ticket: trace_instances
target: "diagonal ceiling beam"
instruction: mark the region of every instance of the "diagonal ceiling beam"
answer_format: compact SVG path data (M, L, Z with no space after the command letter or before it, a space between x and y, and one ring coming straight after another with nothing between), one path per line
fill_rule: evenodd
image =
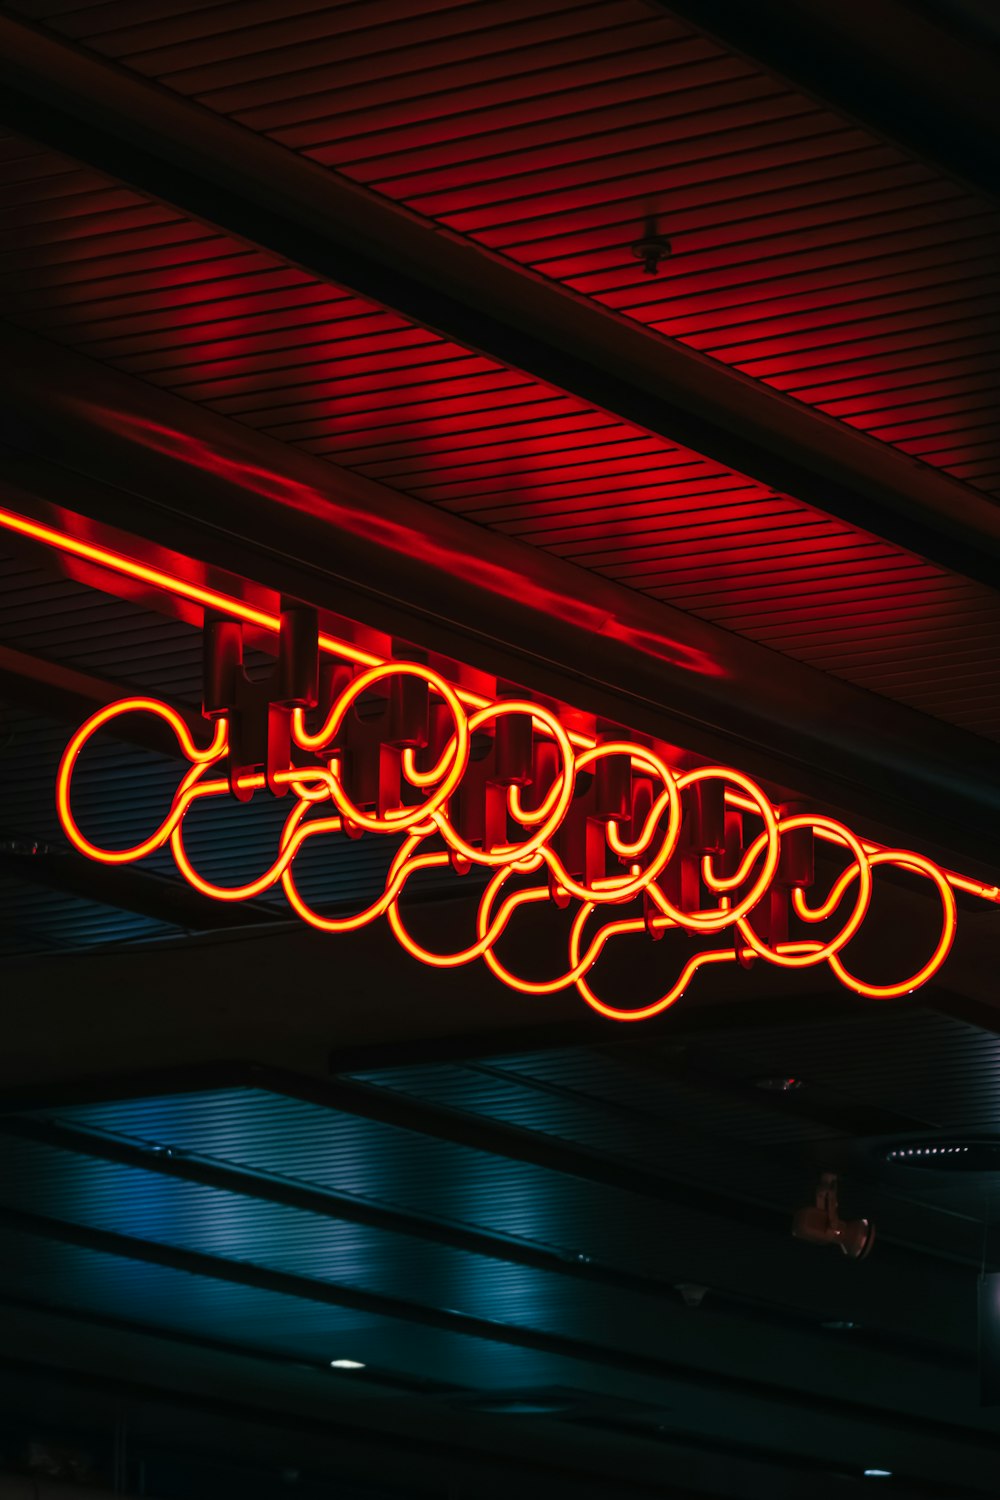
M1000 514L985 496L909 457L676 343L660 338L539 277L166 90L7 14L0 16L0 117L10 126L321 277L344 285L458 341L723 463L971 578L995 585L1000 554Z
M0 699L74 725L98 709L134 693L135 688L0 643ZM176 737L162 722L147 715L130 715L112 721L107 731L116 737L172 757L181 757ZM205 743L210 735L206 722L198 713L177 702L170 705L183 720L197 743Z
M522 1323L507 1323L425 1302L365 1290L355 1286L159 1242L12 1207L0 1206L0 1229L213 1280L407 1323L451 1334L498 1343L658 1381L673 1381L720 1396L779 1403L799 1412L849 1421L863 1427L886 1422L903 1433L933 1432L940 1440L958 1439L994 1452L999 1444L993 1435L971 1427L911 1414L894 1401L887 1409L866 1401L820 1393L790 1379L780 1384L764 1376L748 1377L670 1357L669 1351L656 1355L610 1343L599 1343Z
M208 932L287 921L287 913L253 901L234 905L209 900L184 882L135 869L94 863L70 849L50 849L43 845L25 845L24 840L0 838L0 875L153 919L192 932Z
M516 1236L412 1211L379 1200L249 1170L232 1163L189 1153L153 1151L131 1141L47 1120L8 1117L0 1122L0 1133L85 1157L116 1163L216 1190L439 1245L485 1257L626 1292L666 1298L673 1289L668 1278L648 1277Z
M958 3L931 8L898 0L867 0L863 6L840 0L701 0L652 0L652 7L682 18L884 135L923 160L937 164L948 173L996 196L1000 195L1000 92L997 87L995 54L989 48L991 20L995 39L996 13L991 17L989 1L981 7L979 21Z

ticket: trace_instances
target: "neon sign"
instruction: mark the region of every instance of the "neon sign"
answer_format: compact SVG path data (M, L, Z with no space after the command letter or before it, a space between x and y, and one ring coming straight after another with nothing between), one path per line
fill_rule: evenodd
M823 815L776 810L760 787L733 767L705 766L680 774L646 745L567 731L550 709L524 700L491 701L415 663L392 662L296 621L51 525L0 507L0 528L204 609L214 641L205 703L216 726L209 745L200 749L180 712L156 699L136 695L100 709L75 733L61 761L56 794L60 818L70 840L87 857L110 864L134 863L169 843L181 875L206 896L227 902L251 899L279 883L297 915L320 930L345 933L385 917L402 946L423 963L450 968L482 959L509 987L538 996L574 986L591 1008L618 1020L640 1020L670 1007L704 965L763 960L793 970L826 964L842 984L870 998L891 998L918 988L940 971L956 931L956 891L1000 905L1000 887L940 867L919 854L858 839L844 824ZM165 722L189 767L159 828L132 849L107 850L84 835L72 810L72 784L77 760L94 734L115 719L137 711ZM874 869L885 864L916 873L934 885L941 904L941 931L928 961L905 979L881 986L853 976L841 955L869 915ZM264 790L294 797L273 864L257 878L230 890L208 882L194 869L184 843L183 820L199 803L231 794L245 800ZM356 837L366 833L401 840L380 898L354 917L328 917L308 907L294 882L294 860L305 841L325 835ZM642 933L655 942L672 928L719 943L688 954L669 987L649 1005L625 1011L600 999L586 977L615 937ZM459 875L479 866L490 877L480 898L474 941L452 954L430 953L409 934L399 900L414 873L448 866ZM564 972L542 982L515 975L495 951L521 906L540 902L574 910ZM242 675L242 625L278 634L297 648L284 655L284 681L254 688ZM846 860L824 899L810 905L815 846ZM310 651L334 671L324 690L326 715L317 723ZM375 719L359 715L366 694L381 695L384 708Z
M168 845L179 873L192 887L213 900L243 902L279 885L299 918L324 933L347 933L384 918L401 946L423 964L449 969L482 960L505 985L531 996L574 988L590 1008L616 1021L644 1020L672 1006L704 966L762 961L791 970L826 965L843 985L868 998L892 998L917 989L940 971L956 935L956 887L997 902L1000 890L944 870L917 852L873 845L830 816L775 807L759 784L732 766L706 765L680 772L651 747L607 732L594 739L568 731L556 711L522 697L483 698L459 689L424 662L376 659L319 634L313 611L293 608L280 617L278 661L269 680L249 682L242 669L242 623L231 618L207 619L205 716L215 724L209 742L201 748L178 710L152 697L131 696L99 709L72 735L57 777L57 808L66 836L83 855L107 864L133 863ZM156 716L173 734L187 767L160 826L131 848L105 849L82 830L73 808L77 762L96 733L125 715ZM891 984L874 984L850 971L844 951L869 915L876 869L887 864L920 875L933 887L940 905L940 929L927 962ZM269 867L236 887L221 887L198 872L185 841L186 820L203 804L232 795L245 802L257 794L290 798L290 808ZM308 904L295 880L295 857L313 839L365 837L391 838L398 845L380 895L363 910L348 916L324 914ZM420 871L449 869L459 878L477 868L485 878L470 939L454 952L431 952L412 935L403 912L408 884ZM655 1000L629 1009L600 998L591 971L619 937L642 935L655 942L673 929L693 940ZM568 910L569 936L559 972L545 980L518 975L497 949L522 907L538 903ZM826 895L814 899L816 846L837 859Z

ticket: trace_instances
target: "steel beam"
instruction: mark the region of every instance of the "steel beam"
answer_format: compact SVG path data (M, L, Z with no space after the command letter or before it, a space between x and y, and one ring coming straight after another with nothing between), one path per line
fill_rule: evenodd
M658 435L669 437L956 571L995 586L1000 546L1000 515L988 497L867 436L708 358L656 335L386 200L246 129L6 13L0 17L0 116L9 126L317 275L352 289L462 343L577 395Z
M226 903L210 900L185 883L131 868L96 863L67 848L50 849L43 845L12 849L4 845L22 845L25 841L0 839L0 875L76 896L92 902L145 916L187 931L205 932L285 921L287 914L259 903Z
M0 1134L30 1141L58 1150L112 1162L240 1196L423 1241L485 1257L622 1291L662 1298L672 1294L671 1282L630 1272L492 1230L469 1227L329 1189L286 1180L183 1152L153 1151L133 1143L46 1120L9 1117L0 1122Z
M899 144L904 150L991 195L1000 195L1000 97L996 77L996 15L988 4L976 5L917 6L896 0L867 0L864 5L844 4L842 0L737 0L662 0L662 8L782 75L806 92Z
M37 1237L104 1255L121 1257L204 1278L404 1322L450 1334L485 1340L658 1381L672 1381L717 1395L771 1402L805 1413L850 1420L864 1426L879 1422L901 1431L927 1431L995 1451L1000 1441L989 1433L892 1409L876 1408L869 1402L812 1391L802 1385L751 1378L668 1358L593 1342L521 1324L510 1324L315 1278L179 1247L11 1207L0 1207L0 1229Z
M34 710L50 719L58 719L74 725L102 707L134 693L137 689L0 643L0 699ZM163 722L148 715L131 714L111 721L106 732L115 737L172 757L181 756L176 737ZM172 707L183 718L196 742L206 743L211 732L204 719L186 706L174 703Z

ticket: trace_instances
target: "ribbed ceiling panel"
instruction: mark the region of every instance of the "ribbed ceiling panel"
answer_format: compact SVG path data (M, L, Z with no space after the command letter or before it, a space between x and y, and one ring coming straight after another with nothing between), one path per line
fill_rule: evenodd
M549 1275L496 1259L436 1252L432 1264L392 1233L342 1222L331 1200L328 1219L258 1203L251 1214L234 1196L157 1175L153 1163L148 1173L78 1158L20 1141L2 1143L5 1195L38 1213L54 1202L73 1221L421 1301L430 1300L461 1311L580 1336L599 1303L612 1310L616 1341L642 1347L642 1317L655 1323L658 1286L696 1275L720 1291L735 1291L730 1237L739 1234L742 1261L759 1297L806 1315L831 1316L838 1305L874 1328L905 1332L923 1269L909 1266L902 1284L889 1264L873 1268L863 1284L806 1255L784 1231L784 1214L811 1174L810 1156L796 1146L814 1136L807 1123L764 1148L750 1141L766 1107L752 1092L731 1103L703 1091L701 1128L692 1129L682 1115L685 1093L666 1069L658 1074L659 1108L647 1109L653 1086L629 1060L563 1051L499 1061L496 1067L426 1066L367 1075L378 1088L443 1104L454 1123L454 1141L258 1090L238 1090L87 1105L44 1112L51 1119L157 1151L252 1172L266 1195L268 1180L304 1184L552 1252L566 1265L575 1260L649 1279L654 1296L624 1294L567 1277L560 1292ZM570 1142L609 1167L624 1161L651 1174L647 1192L611 1185L463 1145L463 1115L516 1122L522 1131ZM945 1252L976 1255L977 1226L954 1200L941 1216L922 1211L920 1238ZM890 1190L866 1183L864 1195L888 1232L906 1219ZM710 1189L702 1209L676 1195L678 1182ZM637 1091L630 1103L607 1095L631 1080ZM954 1335L964 1339L972 1328L957 1304ZM904 1049L911 1038L905 1025L896 1032ZM860 1042L863 1028L846 1026L845 1033ZM715 1103L715 1133L706 1128Z
M20 325L337 464L539 547L871 689L985 735L1000 734L1000 667L996 655L1000 602L992 593L685 448L649 434L567 395L184 218L31 144L8 136L0 183L11 196L0 235L0 312Z
M728 364L991 493L1000 489L1000 446L993 431L1000 377L1000 218L995 207L641 0L447 3L191 5L185 0L137 7L127 1L84 8L17 0L13 7L135 70L650 328ZM643 274L628 250L652 215L671 239L675 254L655 281Z
M420 1383L432 1370L440 1383L462 1388L522 1387L571 1382L580 1370L573 1362L539 1352L409 1324L319 1302L62 1243L0 1229L0 1267L8 1296L19 1300L108 1317L139 1330L178 1334L206 1343L224 1344L246 1352L308 1361L327 1366L331 1358L361 1355L373 1370L387 1369Z

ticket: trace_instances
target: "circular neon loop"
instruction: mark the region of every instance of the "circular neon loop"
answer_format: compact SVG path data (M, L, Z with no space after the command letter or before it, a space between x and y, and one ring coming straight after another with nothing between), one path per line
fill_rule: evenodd
M780 967L792 969L811 967L831 958L857 933L867 913L872 892L871 862L855 835L841 823L815 815L804 814L778 820L779 834L802 828L822 828L827 832L836 832L847 845L854 858L854 863L835 883L833 892L839 893L837 902L828 901L816 911L810 911L805 919L815 921L832 914L848 884L858 878L858 892L853 910L839 932L825 943L818 943L807 953L782 952L765 943L755 931L748 917L740 918L737 923L739 932L750 949L757 955Z
M645 751L642 770L653 770L663 783L664 789L647 815L639 841L632 846L617 839L618 851L633 856L646 852L654 836L660 817L667 810L668 820L659 849L646 868L628 877L612 879L589 886L573 878L555 851L545 847L541 850L552 875L560 887L578 900L599 903L625 903L645 889L665 867L676 850L681 824L681 807L677 781L665 763L651 751ZM576 772L587 771L599 761L617 755L633 755L635 747L626 742L617 741L604 743L582 753L576 760Z
M776 816L770 803L760 788L747 776L731 768L707 766L686 773L677 778L678 789L682 791L687 787L708 780L722 780L740 787L747 793L764 823L764 831L757 842L749 848L740 868L749 871L760 851L766 851L761 869L749 891L735 906L720 908L714 911L685 913L674 906L652 882L649 888L651 895L662 914L689 931L719 931L734 924L757 904L769 887L776 873L780 850Z
M944 874L932 861L909 851L895 850L881 850L867 856L870 865L895 864L904 869L912 869L926 876L935 884L941 897L943 916L941 935L931 957L923 967L907 979L891 985L874 985L857 979L848 972L837 952L830 955L828 960L832 971L843 984L867 998L878 999L896 998L922 986L937 973L951 949L957 928L957 911L954 893Z
M494 850L478 849L464 840L444 812L435 813L434 820L442 836L454 852L475 864L487 866L509 865L534 853L551 837L568 811L574 788L574 752L565 729L555 716L542 707L518 700L502 700L476 712L468 719L468 733L475 733L491 720L509 714L528 712L546 726L554 739L561 755L561 764L557 779L548 791L540 806L545 810L544 819L529 838L517 845L506 845ZM516 788L512 787L510 801L512 809L521 807Z
M530 893L517 893L512 902L505 905L489 925L483 928L481 919L482 907L481 901L478 940L464 949L448 954L433 953L415 941L404 924L398 906L398 900L394 899L388 910L389 922L398 941L410 955L433 967L450 968L462 966L480 957L489 958L491 946L502 933L518 900L531 899ZM419 862L423 868L440 867L451 862L448 854L439 853L421 856ZM503 867L491 880L488 890L511 873L511 867Z
M269 868L255 880L236 887L222 887L210 882L195 869L187 852L183 837L186 815L197 800L228 794L229 783L225 778L206 783L198 780L205 767L196 765L184 778L178 792L178 799L184 802L184 816L173 827L170 837L171 850L179 871L193 888L209 898L221 901L239 901L255 898L271 888L281 877L294 858L306 834L291 840L283 838L278 856ZM307 787L308 780L318 781L323 796L329 793L329 774L321 768L309 768L281 774L277 778L301 787L300 797L291 815L307 810L315 801ZM260 774L246 778L242 784L256 790L263 790L266 784L264 776Z
M633 1022L649 1019L671 1007L683 994L698 969L704 965L735 961L735 952L728 950L709 950L690 957L673 985L655 1001L632 1010L610 1005L598 998L583 973L576 980L576 988L589 1007L606 1018L624 1022ZM644 918L612 920L600 930L586 955L587 967L591 966L612 936L645 931L646 927ZM574 969L580 962L580 945L585 924L596 907L593 903L585 903L574 921L570 939L570 959Z
M533 887L513 893L502 905L496 919L492 918L492 906L504 883L514 871L510 868L498 870L488 885L480 902L477 927L481 942L490 934L490 941L484 949L484 959L494 975L509 987L522 993L533 995L546 995L556 993L572 984L584 967L577 963L570 970L553 980L541 981L526 980L516 975L498 959L492 947L500 933L493 935L500 914L505 914L504 928L517 906L549 899L549 891L544 887ZM537 858L533 868L538 868L542 859Z
M443 698L452 715L455 727L454 750L441 756L437 767L447 766L441 783L424 804L415 808L400 808L381 818L364 813L347 795L337 773L332 778L331 795L340 813L357 827L366 831L388 833L405 831L436 813L456 790L468 762L470 725L457 694L439 674L420 664L405 662L388 662L359 673L338 697L322 727L312 734L307 730L301 713L294 714L292 720L293 738L300 749L321 750L334 743L349 711L367 690L388 678L395 676L408 676L424 681Z
M300 918L318 930L333 933L343 933L358 930L384 914L411 872L407 864L408 857L420 845L421 837L410 834L392 863L382 894L361 912L345 917L326 917L310 908L295 885L290 857L281 873L282 888L290 904ZM342 833L342 820L338 817L317 819L303 825L300 821L309 808L301 803L293 811L286 823L282 838L282 847L292 847L295 853L307 839L326 832Z
M454 729L431 767L421 770L411 749L402 751L402 773L416 789L431 789L421 806L392 808L379 818L359 809L343 789L336 753L323 765L292 766L276 775L295 795L274 860L260 876L235 887L219 887L196 871L184 843L184 820L195 804L229 794L229 780L212 774L227 753L227 724L219 720L209 746L199 750L181 713L157 700L137 695L97 710L73 735L60 762L55 793L60 820L72 844L90 859L114 865L137 861L169 842L179 871L191 886L209 898L229 902L251 899L281 882L287 899L301 919L322 931L344 934L386 916L398 943L417 960L437 968L453 968L481 958L501 982L522 993L541 997L575 985L585 1003L601 1015L620 1021L644 1020L673 1006L701 967L755 956L781 967L801 968L827 961L840 982L864 996L889 999L921 986L939 970L953 943L956 925L954 884L980 893L977 884L949 874L921 855L863 843L841 823L814 814L780 818L757 783L731 767L707 766L677 775L651 750L621 739L596 745L570 736L552 711L526 700L505 700L479 707L467 718L460 696L436 673L416 663L381 663L358 673L338 697L319 732L309 732L300 711L293 712L293 739L300 749L328 754L349 710L365 691L396 674L423 679L451 713ZM168 724L188 765L165 818L151 836L125 850L104 850L82 834L72 810L76 762L94 734L119 717L132 712L152 714ZM469 845L451 823L448 801L462 783L472 734L510 713L527 714L558 752L558 769L536 808L526 806L519 786L507 788L507 814L527 832L523 841L485 850ZM891 985L871 985L850 975L839 955L865 920L871 897L872 867L886 862L911 869L935 883L943 906L942 932L930 959L911 977ZM569 871L550 843L572 806L576 777L613 755L628 756L634 773L653 777L662 787L632 838L612 820L603 825L607 848L623 867L621 872L585 883ZM726 804L757 817L763 826L728 877L716 874L712 855L700 861L704 886L719 902L712 909L681 910L672 904L657 882L678 851L683 791L707 779L724 782ZM812 907L803 889L792 889L791 906L798 920L811 925L833 916L854 881L858 884L851 910L833 939L767 944L754 930L751 914L776 877L781 835L808 827L851 857L824 900ZM294 860L306 841L327 834L356 837L363 832L404 835L379 897L353 916L328 917L310 908L294 879ZM690 935L736 931L736 945L689 954L678 977L655 1002L629 1010L600 1000L586 975L615 936L680 927ZM429 869L469 870L474 864L492 871L478 906L475 941L452 953L433 953L412 938L400 912L399 901L412 874ZM523 980L496 957L495 946L523 906L548 902L563 906L579 902L570 933L567 969L550 980ZM643 917L608 920L584 946L584 929L595 911L641 897L647 902ZM547 884L503 892L511 874L547 873ZM242 790L263 791L266 779L260 772L241 779Z

